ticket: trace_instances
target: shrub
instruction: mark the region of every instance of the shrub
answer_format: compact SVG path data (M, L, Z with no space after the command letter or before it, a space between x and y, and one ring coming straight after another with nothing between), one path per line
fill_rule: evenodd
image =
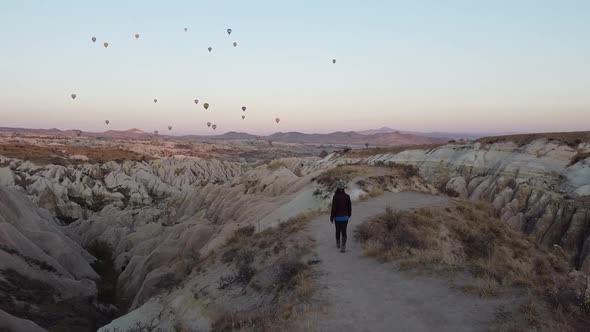
M493 234L485 233L477 233L475 234L470 234L463 240L464 250L467 256L471 258L487 258L491 256L494 249L494 241L495 237Z
M278 269L277 273L276 282L279 288L285 288L292 289L295 285L295 279L297 275L308 268L306 264L294 259L289 259L282 262L278 265Z
M255 227L252 225L249 225L238 228L233 234L232 237L229 238L226 244L229 245L234 245L239 243L243 241L247 238L251 236L255 233Z
M278 170L279 168L286 167L285 163L283 161L279 160L272 160L268 165L267 163L267 168L272 171Z
M569 164L569 166L575 165L577 163L586 159L586 158L590 158L590 152L578 152L577 154L573 156Z

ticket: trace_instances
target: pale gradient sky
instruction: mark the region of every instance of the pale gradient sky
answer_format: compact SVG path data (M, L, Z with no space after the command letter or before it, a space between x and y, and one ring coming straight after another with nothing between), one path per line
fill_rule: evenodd
M88 131L105 131L104 119L111 120L110 129L120 130L135 127L148 131L163 130L171 123L176 134L211 134L205 124L208 120L218 124L217 133L231 130L258 133L285 131L322 132L365 129L386 126L405 130L478 132L590 130L590 1L553 1L531 0L509 1L391 1L302 0L297 1L160 1L0 0L0 126L71 129L76 128ZM242 105L248 106L245 121L240 118ZM210 102L209 112L202 109L202 102ZM79 95L74 102L69 98L71 92ZM278 126L273 120L278 115L282 120ZM102 42L109 41L109 49L103 49ZM230 37L225 32L226 28L234 29ZM134 39L135 32L142 34L139 40ZM194 97L201 101L197 107L193 102ZM210 55L207 51L208 46L215 48ZM96 45L89 38L97 36Z

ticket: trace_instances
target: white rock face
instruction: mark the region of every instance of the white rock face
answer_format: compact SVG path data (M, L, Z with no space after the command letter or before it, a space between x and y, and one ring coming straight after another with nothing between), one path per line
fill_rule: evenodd
M0 330L5 331L33 332L46 332L47 330L42 328L33 322L15 317L11 315L0 309Z
M17 317L24 310L33 310L27 315L36 316L35 310L47 310L47 307L30 307L33 309L23 309L22 304L30 300L31 292L39 294L35 298L37 302L31 305L50 305L59 301L88 301L96 298L97 291L95 281L99 277L89 264L95 259L79 245L63 234L55 219L48 211L37 208L22 194L0 185L0 278L3 284L2 290L8 289L8 294L0 290L0 297L11 300L0 302L8 305L0 309ZM23 322L32 332L36 326ZM11 322L17 322L11 318Z
M9 167L0 167L0 185L5 186L13 186L15 183L15 179L14 174Z
M76 219L87 218L107 205L125 206L132 205L137 207L150 205L156 200L161 200L184 191L188 191L204 183L213 183L226 182L250 168L247 164L226 162L217 160L169 159L146 162L126 161L120 164L113 161L100 165L85 164L67 167L58 165L36 166L28 162L13 159L3 158L1 163L9 165L0 169L0 184L11 186L15 184L15 175L24 180L20 182L23 188L35 203L50 211L66 224Z
M468 197L473 200L486 200L492 202L500 217L516 229L535 236L538 241L548 246L555 244L561 245L575 266L590 274L590 251L581 243L590 243L590 234L582 230L590 224L590 207L587 202L590 191L590 164L587 159L571 165L572 158L579 152L583 152L586 147L581 146L577 149L544 140L538 140L519 148L515 143L500 143L483 146L479 143L467 144L451 144L430 150L409 150L396 154L386 154L367 158L368 163L377 162L411 164L418 167L421 175L440 188L451 189L463 197Z
M272 170L265 165L256 167L225 183L205 185L183 190L177 189L166 204L130 209L121 209L111 204L87 219L74 222L67 227L69 235L87 248L98 241L108 245L113 251L116 270L121 272L118 281L118 297L132 309L137 308L162 290L160 284L176 280L182 280L199 259L223 244L236 229L248 225L253 225L260 231L307 210L325 206L325 201L313 196L313 188L304 189L312 177L331 165L327 164L315 165L315 159L303 160L294 158L283 160L285 166ZM107 176L107 186L123 186L131 178L113 174L123 169L110 172L111 177ZM236 176L229 168L227 176ZM144 174L145 169L133 174ZM211 161L210 165L222 165ZM295 175L294 170L302 176Z

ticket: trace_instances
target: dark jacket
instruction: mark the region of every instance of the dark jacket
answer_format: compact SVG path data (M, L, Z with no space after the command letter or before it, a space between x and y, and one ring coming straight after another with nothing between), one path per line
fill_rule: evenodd
M344 190L337 190L333 197L332 204L331 215L330 220L333 221L335 217L351 216L351 200L349 195L344 192Z

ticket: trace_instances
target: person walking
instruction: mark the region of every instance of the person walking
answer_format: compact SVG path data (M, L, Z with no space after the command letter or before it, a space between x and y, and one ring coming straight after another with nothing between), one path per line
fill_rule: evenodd
M346 184L343 180L337 180L336 191L333 197L331 211L330 221L335 224L336 236L336 244L338 249L343 253L346 251L347 231L347 225L351 215L351 200L349 195L345 192Z

